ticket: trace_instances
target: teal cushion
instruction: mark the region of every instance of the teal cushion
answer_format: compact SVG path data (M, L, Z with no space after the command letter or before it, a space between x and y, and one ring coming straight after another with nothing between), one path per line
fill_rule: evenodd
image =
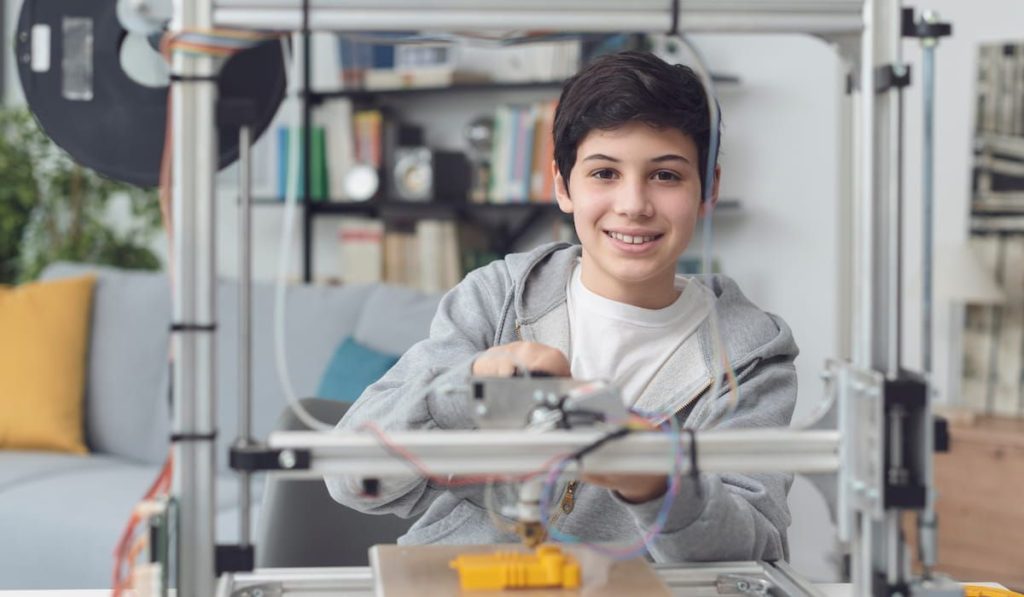
M356 341L350 337L346 337L335 351L321 379L317 393L317 397L354 402L368 386L385 374L398 360L400 356L378 352Z

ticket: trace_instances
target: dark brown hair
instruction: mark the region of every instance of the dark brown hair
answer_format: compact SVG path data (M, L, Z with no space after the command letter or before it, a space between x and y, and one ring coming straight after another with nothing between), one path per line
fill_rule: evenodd
M693 70L683 65L670 65L655 55L646 52L626 51L598 57L564 84L555 115L553 131L555 162L567 185L576 159L578 145L591 130L610 130L634 121L642 122L657 128L674 127L692 138L698 150L699 172L702 182L706 171L710 131L707 94L699 78Z

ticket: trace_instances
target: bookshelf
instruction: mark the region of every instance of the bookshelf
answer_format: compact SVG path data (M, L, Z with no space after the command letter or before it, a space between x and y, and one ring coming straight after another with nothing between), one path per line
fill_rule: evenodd
M546 218L561 217L567 222L571 222L571 216L562 213L556 203L510 203L506 204L459 202L417 202L393 200L373 200L362 202L344 202L314 201L310 203L299 202L298 207L303 210L304 221L322 217L359 216L409 224L421 219L453 220L471 223L487 230L492 240L492 247L497 253L504 254L513 251L517 242L537 223ZM714 211L717 216L733 216L742 212L741 200L722 198ZM279 198L257 198L254 203L260 206L283 206L284 202ZM304 241L304 251L311 251L311 242ZM304 253L304 264L309 263L308 254Z
M429 202L395 200L387 183L372 200L357 202L331 200L332 194L311 196L311 134L302 145L303 167L299 174L305 184L301 202L302 240L302 277L305 282L311 281L313 270L314 222L321 218L363 217L380 221L388 228L413 228L428 220L447 220L471 227L487 240L490 252L501 256L515 249L518 242L538 224L545 221L569 221L551 201L536 202L537 197L549 196L547 186L539 192L519 188L519 183L530 179L515 179L512 188L490 189L489 198L494 203L478 203L466 197L455 197ZM309 33L303 48L305 56L302 71L302 129L310 131L313 124L312 112L334 99L346 99L356 109L385 110L397 103L409 105L405 100L450 95L478 95L484 102L491 95L497 98L494 107L500 106L502 96L533 92L555 99L565 82L565 72L554 71L551 80L499 81L453 80L450 85L415 86L388 88L366 88L310 89ZM739 83L739 77L715 73L712 78L719 85L729 87ZM719 203L724 211L735 211L738 201ZM380 176L386 180L389 158L385 156ZM526 157L525 171L529 177L531 165ZM530 115L540 127L540 116ZM273 199L266 199L261 204L273 203ZM383 155L388 156L386 143Z

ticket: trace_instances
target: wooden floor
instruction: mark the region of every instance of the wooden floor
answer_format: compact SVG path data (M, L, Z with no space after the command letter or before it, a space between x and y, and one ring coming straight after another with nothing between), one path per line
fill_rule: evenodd
M986 580L999 582L1018 591L1024 590L1024 420L980 417L975 420L951 423L951 449L949 453L935 455L935 480L938 491L937 508L939 519L939 569L960 581Z

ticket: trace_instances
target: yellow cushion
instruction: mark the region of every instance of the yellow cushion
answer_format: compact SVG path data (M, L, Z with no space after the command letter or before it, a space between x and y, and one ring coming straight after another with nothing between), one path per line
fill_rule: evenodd
M83 399L94 277L87 276L53 281L32 283L14 287L0 285L0 449L41 450L86 453L83 428Z

